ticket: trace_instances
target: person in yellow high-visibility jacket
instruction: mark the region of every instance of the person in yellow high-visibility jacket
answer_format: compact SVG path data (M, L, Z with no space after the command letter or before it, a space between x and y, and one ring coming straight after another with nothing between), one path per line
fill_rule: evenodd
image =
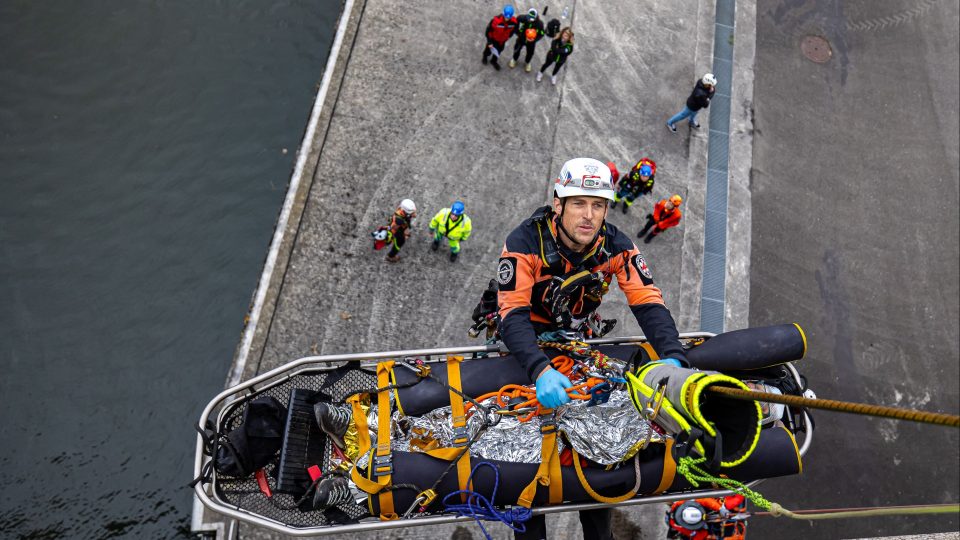
M438 250L441 239L447 238L450 249L450 261L455 262L461 249L460 242L468 239L472 231L472 226L470 218L464 214L464 203L458 200L451 207L440 210L431 221L429 227L434 236L432 247L433 252Z

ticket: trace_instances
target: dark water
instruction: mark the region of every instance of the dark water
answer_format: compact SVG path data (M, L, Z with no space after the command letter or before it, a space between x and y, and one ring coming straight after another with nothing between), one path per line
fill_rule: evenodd
M333 37L341 3L337 0L249 2L60 0L47 2L5 1L0 5L0 409L0 536L6 538L169 538L185 536L189 528L194 436L192 426L206 402L221 389L261 267Z

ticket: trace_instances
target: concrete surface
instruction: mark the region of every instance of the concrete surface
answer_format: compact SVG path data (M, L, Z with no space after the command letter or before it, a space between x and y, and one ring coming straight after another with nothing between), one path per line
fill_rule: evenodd
M697 329L702 248L702 215L706 132L670 134L661 124L682 105L694 80L711 66L713 2L697 0L644 2L643 10L628 1L578 1L571 11L577 46L555 87L518 69L497 71L479 63L484 25L500 6L461 1L435 6L410 5L392 0L357 1L350 18L358 25L349 53L337 68L343 71L326 130L318 137L316 175L302 203L302 218L290 221L283 241L291 242L288 259L278 257L264 302L242 369L244 379L304 355L467 344L468 314L493 271L506 233L548 199L549 181L566 158L584 155L615 161L623 171L645 154L659 162L655 199L679 192L686 200L684 222L644 249L657 281L682 330ZM475 230L455 265L429 250L425 227L433 213L459 198L465 202ZM415 233L402 252L403 261L393 266L370 248L369 232L386 220L393 207L405 196L417 201L420 216ZM658 538L663 535L662 508L618 510L618 532L621 537ZM459 526L396 530L396 538L459 537L480 532ZM640 333L624 302L614 293L602 312L621 319L618 335ZM629 215L611 214L611 221L633 235L655 198L640 199ZM552 535L579 534L576 513L550 516ZM241 538L268 537L263 531L240 525ZM538 68L548 46L541 44L533 65ZM464 32L449 33L452 18ZM564 5L556 4L549 16L559 15ZM746 290L746 273L740 274L739 286ZM681 282L694 289L681 294Z
M958 4L954 1L782 1L763 3L757 12L756 125L754 152L750 323L756 325L795 320L807 330L810 354L803 371L820 397L957 413L958 399L958 222ZM800 478L766 481L762 491L770 499L796 509L958 502L958 430L840 414L818 413L816 438ZM800 525L769 519L753 519L751 532L762 538L845 538L959 530L956 515L826 521ZM801 55L798 43L806 35L821 35L832 43L834 56L827 64L815 64Z

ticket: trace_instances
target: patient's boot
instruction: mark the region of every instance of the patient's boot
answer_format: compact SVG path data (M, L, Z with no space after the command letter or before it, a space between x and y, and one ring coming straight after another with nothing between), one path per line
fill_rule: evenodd
M319 426L330 438L333 443L342 450L346 448L343 438L347 431L352 415L352 410L347 407L339 407L326 403L318 403L314 405L314 414Z
M350 502L354 502L354 497L349 487L348 480L342 476L329 476L319 481L313 499L313 505L315 510L326 510L334 506Z

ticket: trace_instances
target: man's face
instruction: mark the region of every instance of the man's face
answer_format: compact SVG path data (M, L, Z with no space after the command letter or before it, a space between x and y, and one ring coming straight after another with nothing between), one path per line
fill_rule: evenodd
M582 251L594 239L601 227L607 211L607 200L599 197L582 196L566 197L566 205L562 205L562 200L558 198L553 198L554 211L558 214L562 214L561 223L569 238L562 233L558 236L574 251Z

